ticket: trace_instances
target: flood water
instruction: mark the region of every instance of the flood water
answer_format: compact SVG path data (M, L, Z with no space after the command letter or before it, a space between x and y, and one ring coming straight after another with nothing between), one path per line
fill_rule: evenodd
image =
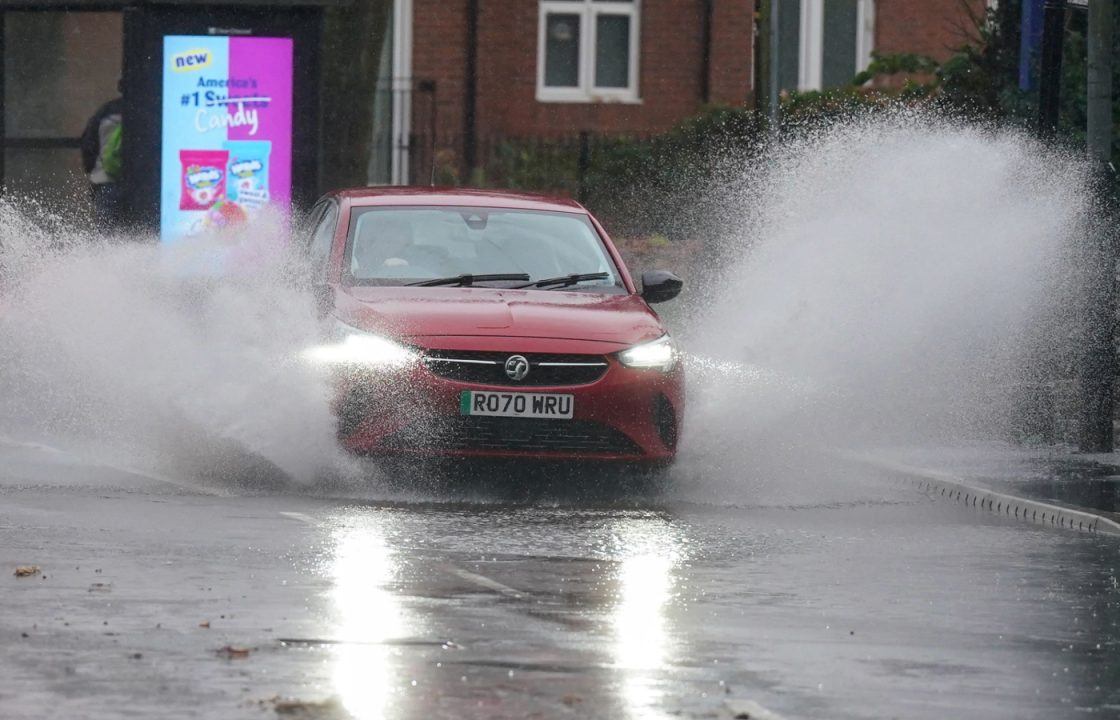
M922 446L1007 442L1022 411L1017 387L1068 358L1074 340L1064 313L1079 295L1068 269L1087 226L1081 165L1016 134L962 127L928 117L897 116L837 127L788 146L766 167L743 167L741 186L728 193L726 230L708 248L706 275L666 317L688 353L690 403L680 459L665 486L649 492L610 488L596 475L571 485L511 472L475 483L392 483L380 466L345 456L335 444L330 382L298 358L320 332L312 297L301 287L276 225L165 249L128 238L98 238L10 203L0 206L0 567L38 564L40 575L2 577L0 708L11 718L156 716L245 717L287 713L307 717L734 717L747 702L788 717L881 718L1120 716L1116 540L1016 524L934 501L897 478L847 466L829 451L880 444Z

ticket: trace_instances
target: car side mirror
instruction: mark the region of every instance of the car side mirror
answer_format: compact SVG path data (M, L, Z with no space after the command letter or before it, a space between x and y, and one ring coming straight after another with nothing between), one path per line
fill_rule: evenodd
M676 297L682 289L683 281L670 271L659 270L642 273L642 296L645 301L650 304L668 301Z

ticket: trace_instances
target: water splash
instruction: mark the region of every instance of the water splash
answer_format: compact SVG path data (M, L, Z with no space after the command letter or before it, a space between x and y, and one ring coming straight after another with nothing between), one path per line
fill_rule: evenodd
M1017 132L963 125L913 111L823 129L778 150L771 165L748 172L736 191L741 208L719 253L727 270L694 307L687 341L694 354L685 468L724 475L790 448L893 442L939 443L1006 436L1016 416L1013 401L1026 376L1070 350L1070 317L1076 288L1069 261L1087 229L1087 178L1084 164L1069 154L1047 148Z
M298 359L298 352L317 338L318 322L310 294L301 290L291 258L283 249L285 231L275 218L240 233L207 236L168 247L144 238L109 238L70 229L47 214L31 215L7 201L0 206L0 265L4 288L0 308L0 434L22 440L39 440L77 452L89 460L152 472L169 473L183 481L206 479L236 484L275 483L283 478L304 481L339 463L327 381Z
M812 472L796 460L806 448L874 442L938 443L978 437L1004 437L1015 415L1013 400L1024 378L1069 356L1076 291L1068 263L1088 224L1086 169L1077 159L1010 131L965 126L911 111L828 127L780 147L763 166L728 157L743 179L723 192L724 242L706 258L705 287L692 291L681 336L690 352L690 395L677 497L710 501L756 499L765 483L783 488L768 498L803 497L805 484L789 486L790 477ZM213 236L167 248L143 238L106 238L80 231L43 207L0 203L0 435L73 448L106 462L224 483L284 477L301 481L352 470L336 446L329 380L296 358L320 333L311 296L292 280L299 270L281 250L284 234L278 223L232 237Z

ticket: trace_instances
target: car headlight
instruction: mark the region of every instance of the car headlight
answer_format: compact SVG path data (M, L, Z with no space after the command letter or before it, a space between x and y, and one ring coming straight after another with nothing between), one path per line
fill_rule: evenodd
M419 359L419 355L413 350L401 344L375 334L366 332L340 322L336 321L329 342L309 348L301 354L306 359L321 364L358 366L393 369L402 368Z
M670 371L675 365L678 359L678 352L669 335L664 335L656 340L637 345L619 353L618 357L622 365L633 368L643 368L656 369L666 372Z

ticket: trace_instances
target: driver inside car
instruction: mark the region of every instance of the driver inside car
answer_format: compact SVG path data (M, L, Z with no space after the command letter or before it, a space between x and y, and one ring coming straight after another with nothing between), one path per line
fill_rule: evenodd
M438 247L417 243L410 223L399 218L387 217L372 225L356 239L353 250L352 272L356 278L414 278L437 277L444 273L444 262Z

